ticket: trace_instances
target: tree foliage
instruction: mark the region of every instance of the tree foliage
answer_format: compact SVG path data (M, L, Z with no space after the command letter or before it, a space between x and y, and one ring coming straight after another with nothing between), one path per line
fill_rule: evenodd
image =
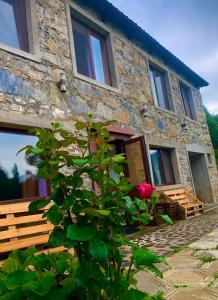
M214 115L210 114L208 110L205 107L205 112L208 126L211 138L212 144L214 149L215 155L217 165L218 167L218 115Z

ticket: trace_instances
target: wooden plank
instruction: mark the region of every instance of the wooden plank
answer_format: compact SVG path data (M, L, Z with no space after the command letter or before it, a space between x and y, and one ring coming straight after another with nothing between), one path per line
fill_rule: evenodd
M47 243L49 238L49 234L45 234L47 235L42 235L34 237L26 238L27 239L18 240L13 242L9 242L1 244L0 245L0 253L2 253L14 250L15 249L20 249L32 246L40 245L41 244L45 244Z
M15 213L28 212L29 202L24 202L26 203L19 203L3 205L0 205L0 215L4 214ZM51 204L48 204L47 206L40 210L41 211L48 210L51 206Z
M10 221L13 217L14 219L14 214L7 214L6 216L7 220L9 220ZM10 225L9 227L8 225L8 230L16 230L16 226L14 225ZM12 238L11 237L10 241L14 241L17 240L17 236L16 236Z
M60 247L51 248L39 251L36 253L37 255L43 253L48 254L52 253L61 252L67 250L64 246L60 246Z
M1 231L0 234L0 240L8 239L9 238L23 236L32 234L39 233L47 231L49 231L53 230L54 226L51 224L41 224L43 225L39 225L28 227L16 229Z
M42 218L43 214L35 214L37 215L33 215L23 216L15 217L8 219L0 219L0 227L8 226L11 225L15 225L28 223L40 221L45 221L46 219L47 218Z
M163 192L165 193L169 196L172 195L176 195L184 193L184 189L176 189L172 190L168 190Z
M179 194L181 195L175 195L169 197L174 200L187 199L187 196L184 194Z

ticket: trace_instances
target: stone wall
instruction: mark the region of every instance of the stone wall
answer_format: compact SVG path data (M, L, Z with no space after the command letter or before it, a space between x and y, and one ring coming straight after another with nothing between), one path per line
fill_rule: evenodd
M199 144L212 153L212 148L204 113L201 96L199 90L193 87L194 101L197 113L198 122L186 119L187 130L182 130L181 125L184 121L184 115L179 88L178 75L172 70L168 69L171 85L172 95L176 113L167 111L154 107L152 97L146 60L148 55L122 35L119 31L108 24L112 32L113 51L118 84L118 89L104 88L92 83L80 79L74 76L66 10L65 1L61 0L36 0L36 11L41 61L31 60L0 49L0 118L0 122L7 123L7 120L14 120L9 122L22 124L22 119L26 125L41 126L47 122L41 122L41 120L55 119L66 123L70 129L70 121L83 118L88 111L94 111L96 119L116 119L122 125L133 128L136 135L145 135L145 139L159 138L170 146L175 142L177 143L177 155L182 184L192 191L192 184L186 148L186 144ZM218 201L217 172L213 155L209 172L214 195ZM60 93L58 86L60 71L66 72L68 89L66 93ZM147 102L149 117L142 117L140 111L140 105ZM157 58L153 57L154 62L161 63ZM93 16L95 12L90 12Z

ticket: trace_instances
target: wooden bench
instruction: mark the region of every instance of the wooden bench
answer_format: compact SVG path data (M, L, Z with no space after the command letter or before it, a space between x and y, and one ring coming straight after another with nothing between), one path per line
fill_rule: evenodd
M182 212L183 218L186 219L189 217L199 215L202 211L203 213L203 202L196 198L194 195L183 188L179 188L181 189L174 189L165 191L162 193L162 197L178 203Z
M43 217L43 213L48 210L50 206L45 207L36 213L30 213L28 210L29 202L21 202L23 203L9 204L0 204L0 256L6 256L11 250L26 248L32 246L45 246L48 242L50 232L53 230L54 226L50 223ZM63 247L58 247L43 250L39 251L48 253L62 251L66 249Z

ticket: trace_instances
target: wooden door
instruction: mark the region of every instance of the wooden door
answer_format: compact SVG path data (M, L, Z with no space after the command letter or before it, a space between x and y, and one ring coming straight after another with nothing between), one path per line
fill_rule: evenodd
M128 175L133 186L136 186L144 182L151 183L151 178L150 174L149 165L146 148L145 141L143 136L139 136L139 137L131 139L125 141L125 151L127 160L129 161L128 166Z

